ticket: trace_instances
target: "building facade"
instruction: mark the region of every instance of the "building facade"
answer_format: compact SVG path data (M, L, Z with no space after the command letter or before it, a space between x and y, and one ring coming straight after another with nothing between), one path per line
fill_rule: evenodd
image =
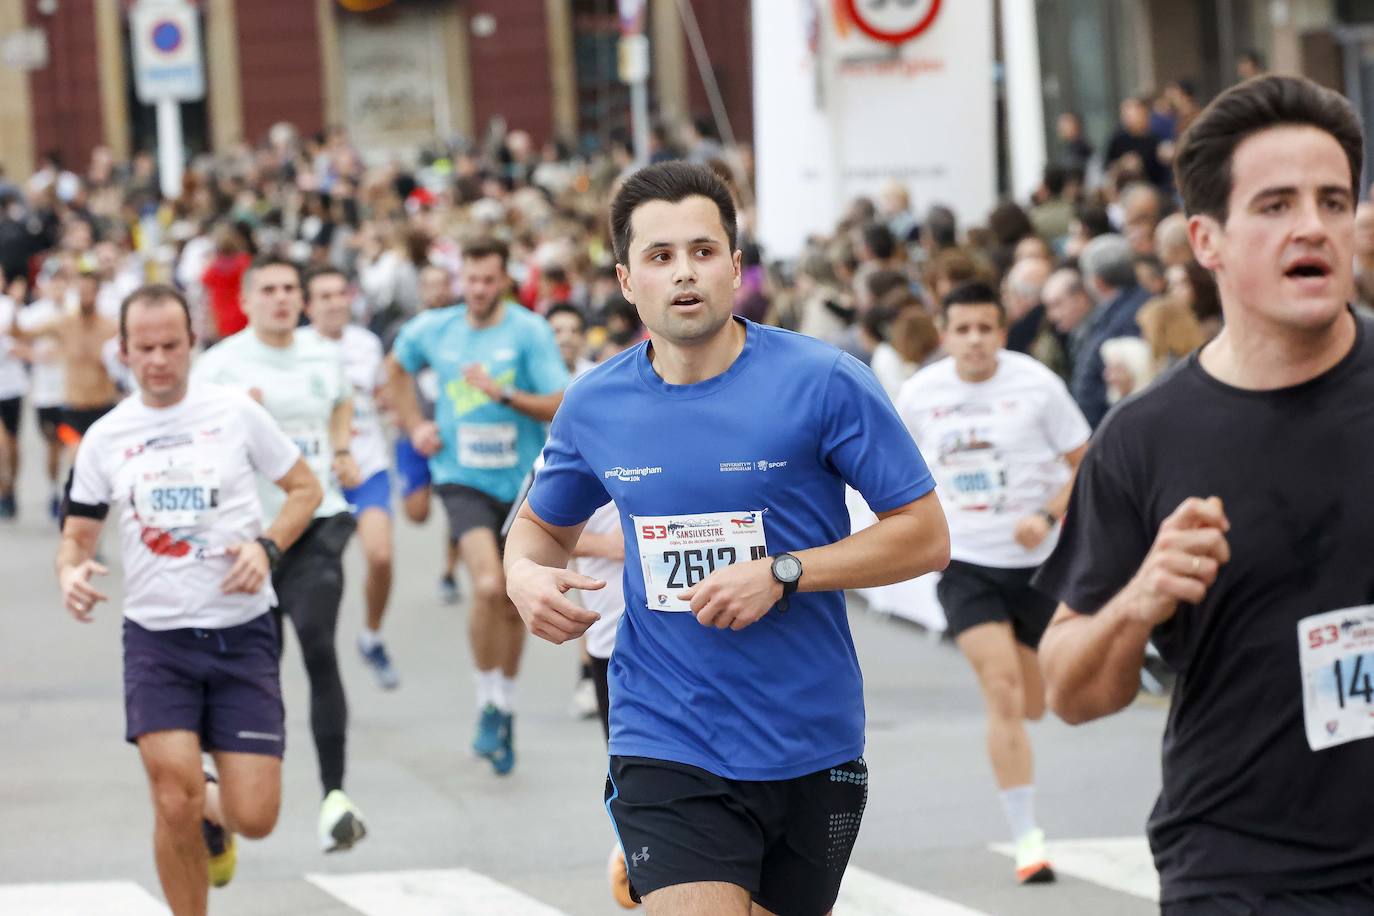
M628 93L617 77L617 0L196 0L201 22L207 87L205 100L182 104L183 133L189 155L260 140L273 124L284 121L310 133L332 124L345 124L361 146L379 155L409 155L436 138L481 139L494 125L525 130L539 143L552 138L585 148L603 142L617 129L628 128ZM56 151L69 167L82 168L96 146L107 146L119 160L156 144L154 109L139 102L133 90L129 12L134 0L14 0L0 4L0 113L8 128L0 136L0 163L13 175L27 174L42 155ZM654 113L668 124L711 114L703 66L719 87L726 119L736 136L751 136L753 111L748 4L727 0L647 0ZM709 40L693 54L682 6Z

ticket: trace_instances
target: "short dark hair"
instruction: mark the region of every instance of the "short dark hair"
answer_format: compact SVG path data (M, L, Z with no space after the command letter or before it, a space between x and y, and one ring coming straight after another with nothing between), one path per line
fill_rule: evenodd
M1049 163L1044 168L1042 180L1046 191L1053 197L1057 197L1062 194L1068 178L1067 171L1060 165L1053 163Z
M694 196L704 197L716 204L732 255L737 246L736 210L728 187L709 167L680 161L669 161L642 168L625 180L611 204L611 231L616 261L624 266L629 264L628 250L631 238L631 220L634 211L644 204L655 201L677 203Z
M505 270L509 259L509 249L505 242L499 239L488 237L484 237L470 240L462 245L462 256L464 261L473 260L480 260L497 256L500 260L502 269Z
M336 276L348 283L348 277L344 271L332 265L318 265L309 269L303 274L302 286L306 302L311 299L310 287L314 280L328 276Z
M279 255L268 253L259 256L252 261L242 280L242 284L245 289L250 285L250 278L254 277L258 271L271 267L284 267L290 269L295 274L298 284L301 284L301 271L299 266L296 262Z
M140 302L150 304L172 301L179 305L183 312L188 333L194 342L195 337L188 302L181 292L172 286L158 283L140 286L127 295L121 302L119 313L118 327L121 345L127 341L127 325L129 309Z
M563 301L552 304L545 313L545 319L550 321L555 315L562 314L570 314L575 316L579 321L582 331L586 331L587 323L586 318L582 311L577 306L570 302Z
M1308 125L1327 132L1340 144L1350 166L1352 195L1358 199L1364 148L1360 123L1351 105L1343 96L1304 77L1268 75L1256 77L1229 89L1211 102L1183 134L1174 165L1175 177L1187 215L1210 215L1223 223L1227 222L1229 198L1233 188L1232 163L1235 149L1249 137L1265 129L1286 125Z
M896 239L889 227L881 223L868 223L862 228L861 233L864 244L876 258L886 261L892 258L896 250Z
M957 220L955 214L950 208L940 205L936 205L929 208L924 226L930 235L931 239L938 248L951 248L957 246Z
M941 316L947 319L950 308L962 305L991 305L996 307L999 315L999 323L1005 324L1007 315L1004 306L996 290L989 285L980 281L971 281L959 285L946 294L941 304Z
M888 269L877 269L871 271L864 279L864 288L874 301L881 299L896 290L909 290L910 282L906 275L899 271Z

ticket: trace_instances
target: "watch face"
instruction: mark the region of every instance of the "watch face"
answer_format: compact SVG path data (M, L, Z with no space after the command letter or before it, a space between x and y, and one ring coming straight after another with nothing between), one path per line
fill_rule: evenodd
M802 566L798 559L790 555L776 559L773 568L776 576L780 581L787 582L796 581L802 573Z

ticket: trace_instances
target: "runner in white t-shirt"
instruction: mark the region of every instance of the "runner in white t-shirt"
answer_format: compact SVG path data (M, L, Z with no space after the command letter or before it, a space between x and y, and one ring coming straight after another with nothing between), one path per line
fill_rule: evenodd
M358 650L384 690L395 689L400 679L390 660L380 633L390 594L393 570L393 532L388 447L376 402L376 393L385 377L383 367L384 351L380 339L369 330L349 324L352 296L346 276L335 267L311 269L305 277L306 310L311 323L299 333L316 335L340 346L348 379L352 387L354 410L351 448L362 483L343 492L355 519L366 563L364 589L366 612L365 625L358 637Z
M210 385L188 385L193 338L186 301L170 286L149 286L133 293L120 320L121 351L140 382L141 396L127 399L92 425L78 449L57 567L65 608L79 621L89 622L95 604L106 598L91 581L108 571L93 558L109 507L115 506L124 566L124 668L127 740L138 746L150 783L154 806L156 862L164 892L173 913L205 913L209 882L222 887L232 876L236 859L234 833L259 839L274 829L280 801L284 722L279 675L280 638L270 609L275 597L270 578L272 558L299 538L321 498L321 490L297 449L260 406L242 394ZM257 488L259 474L285 492L280 511L264 529ZM201 768L202 751L213 753L219 782L211 786Z
M311 692L311 724L324 796L318 822L319 838L324 852L348 850L366 834L362 816L343 790L346 761L347 703L334 643L344 584L342 554L356 526L340 488L357 486L361 481L352 452L352 389L346 377L340 346L315 335L296 335L303 304L299 269L290 261L264 256L244 276L244 308L249 327L219 342L202 356L196 367L196 378L240 388L258 398L288 436L297 442L325 495L304 535L284 556L272 579L278 595L278 614L290 618L301 647ZM260 486L264 515L272 515L276 494Z
M617 630L625 610L623 583L625 547L618 509L613 501L599 508L586 523L573 551L574 561L569 567L579 574L606 583L603 589L581 591L579 595L583 606L600 617L583 635L583 645L594 693L595 702L605 738L609 741L609 663L615 647ZM608 864L608 875L614 900L627 910L637 905L631 895L626 861L618 841L612 847Z
M63 449L59 433L66 394L66 376L60 343L54 334L49 333L30 340L27 349L30 378L30 401L35 410L38 427L47 447L45 468L50 487L49 514L56 522L60 509L62 480L61 469ZM40 298L18 311L16 324L22 331L31 332L44 327L52 327L68 313L67 302L70 279L65 270L59 270L38 283Z
M949 357L923 369L903 384L895 404L940 485L950 531L952 560L939 581L938 594L957 644L976 671L988 710L988 750L1017 851L1017 877L1023 883L1052 881L1054 877L1034 815L1031 750L1023 719L1038 720L1045 710L1044 689L1035 650L1056 606L1052 600L1030 588L1030 577L1052 551L1077 466L1092 432L1059 376L1027 355L1006 351L1006 313L994 290L982 283L969 283L952 291L944 300L941 341Z
M28 388L28 380L22 356L21 345L15 334L18 305L9 296L0 294L0 519L13 519L16 514L14 487L17 479L19 455L18 433L23 398Z

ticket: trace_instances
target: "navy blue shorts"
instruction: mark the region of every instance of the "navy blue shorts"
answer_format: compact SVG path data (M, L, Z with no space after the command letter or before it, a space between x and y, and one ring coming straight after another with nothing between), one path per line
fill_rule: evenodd
M384 469L370 476L357 487L352 489L343 489L342 492L349 505L355 519L368 509L379 508L391 515L391 486L389 472Z
M401 481L401 493L403 497L408 497L418 489L430 486L431 477L428 459L414 448L408 438L401 436L395 441L395 466Z
M123 631L126 720L126 740L133 744L142 735L165 730L188 730L200 735L202 750L253 753L282 757L284 752L284 711L279 677L280 643L274 616L269 612L241 625L219 629L184 628L152 631L126 618Z

